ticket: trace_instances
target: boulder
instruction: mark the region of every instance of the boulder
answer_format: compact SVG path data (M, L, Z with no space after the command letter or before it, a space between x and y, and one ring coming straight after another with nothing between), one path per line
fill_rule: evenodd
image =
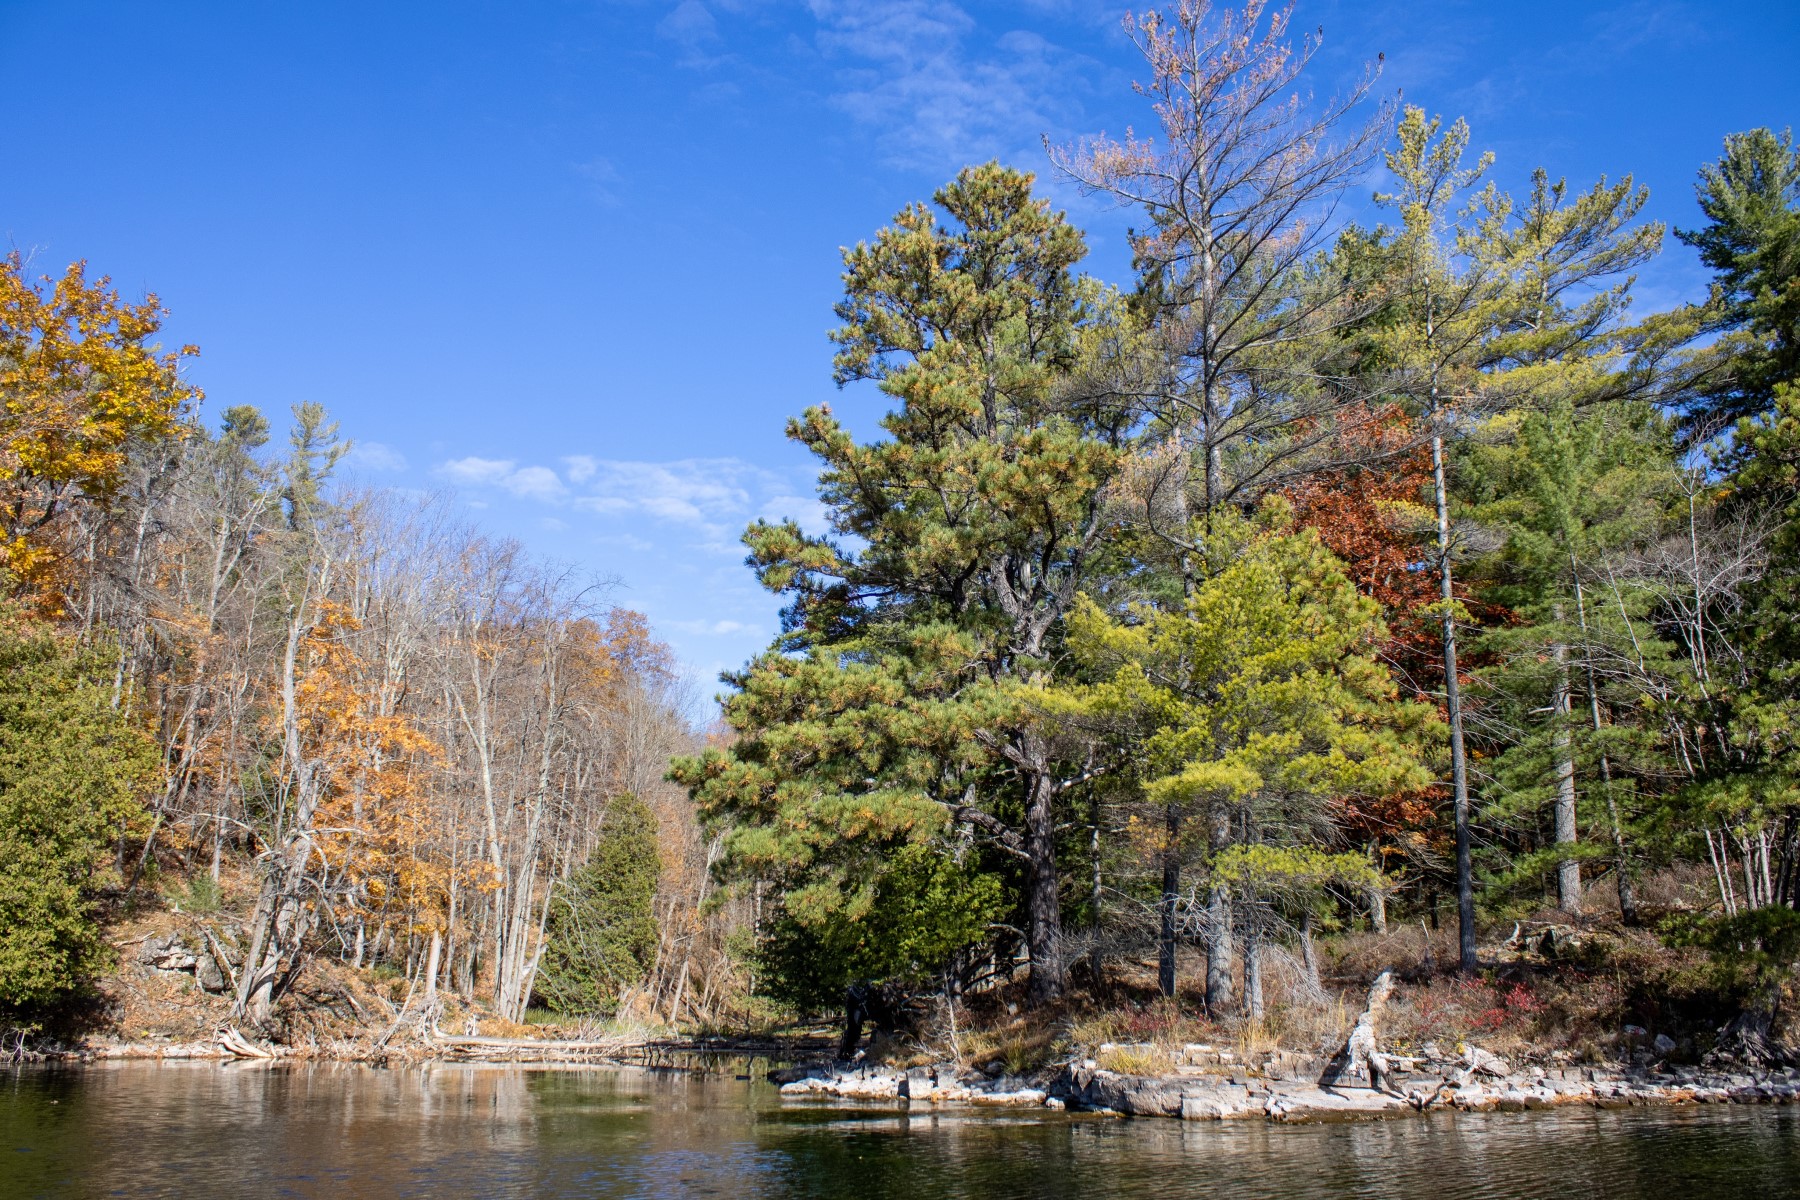
M174 972L193 972L198 964L198 957L184 945L178 935L171 935L148 938L141 947L138 956L140 963L158 970Z

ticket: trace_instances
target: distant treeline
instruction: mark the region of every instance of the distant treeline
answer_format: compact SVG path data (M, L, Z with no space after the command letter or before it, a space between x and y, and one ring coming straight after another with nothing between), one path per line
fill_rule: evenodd
M701 911L707 887L705 851L686 796L663 779L670 755L695 745L685 697L670 654L638 614L606 605L603 591L459 524L446 501L334 486L332 475L349 447L319 405L299 405L285 451L269 446L270 423L252 407L227 407L215 431L202 426L177 355L153 347L162 313L154 296L134 307L77 264L58 280L34 281L17 253L0 268L0 495L8 592L0 652L10 665L0 726L0 1004L17 1011L56 1000L104 964L93 924L105 909L166 895L200 913L236 899L233 996L240 1018L262 1022L313 955L405 972L421 996L448 987L520 1019L546 965L607 975L550 990L580 1011L609 1011L621 1003L692 1020L732 967ZM596 894L581 872L623 845L641 862L621 932L585 937Z

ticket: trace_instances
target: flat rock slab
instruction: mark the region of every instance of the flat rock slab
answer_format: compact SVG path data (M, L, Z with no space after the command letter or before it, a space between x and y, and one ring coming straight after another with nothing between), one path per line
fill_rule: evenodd
M1357 1086L1323 1086L1307 1080L1271 1078L1246 1072L1231 1076L1182 1074L1154 1077L1122 1075L1085 1064L1064 1069L1044 1088L1016 1079L987 1079L946 1066L901 1071L876 1067L804 1068L784 1072L780 1090L783 1097L982 1107L1043 1108L1189 1120L1257 1119L1284 1122L1324 1122L1374 1119L1439 1109L1466 1111L1528 1111L1572 1104L1606 1107L1691 1103L1790 1103L1800 1098L1800 1072L1752 1076L1689 1072L1654 1077L1589 1068L1549 1078L1544 1071L1501 1076L1471 1071L1403 1080L1403 1095Z

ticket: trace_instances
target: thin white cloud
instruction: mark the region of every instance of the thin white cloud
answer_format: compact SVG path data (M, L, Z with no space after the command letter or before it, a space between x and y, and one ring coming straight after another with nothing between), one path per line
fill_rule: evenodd
M679 65L692 68L710 68L723 61L722 57L711 52L721 43L717 22L706 5L698 0L683 0L656 25L657 36L673 43L680 48Z
M516 460L494 460L473 456L445 462L438 469L439 474L454 482L473 485L485 485L497 483L511 473L516 466Z
M826 506L815 497L789 494L775 495L765 501L758 514L761 519L772 522L779 522L790 518L796 521L804 531L819 537L828 531L829 515Z
M603 157L598 157L572 165L573 172L581 179L590 198L602 206L609 208L618 207L621 201L613 185L619 183L619 174L611 161Z
M442 463L436 471L439 475L457 484L480 487L498 487L518 497L546 502L560 502L566 495L568 490L553 470L540 466L519 467L514 459L486 459L476 455Z
M1019 30L1003 33L987 46L970 46L979 25L963 8L946 0L810 0L809 6L821 27L815 41L826 59L839 65L835 103L859 122L877 130L890 159L901 166L943 170L990 158L1015 155L1042 134L1065 128L1084 63L1082 57L1067 52L1036 33Z
M740 519L753 509L754 494L766 490L773 479L771 473L735 458L660 461L592 460L592 473L582 482L583 494L573 500L575 507L606 516L640 515L660 521L710 530Z
M503 485L514 494L526 498L549 502L560 501L565 495L567 490L554 471L548 468L539 466L528 466L515 471L503 481Z
M445 461L435 471L441 478L473 490L498 489L520 499L573 509L618 522L642 520L694 530L701 550L739 555L743 552L734 540L745 524L756 518L778 521L792 516L810 533L824 533L828 523L824 506L795 487L795 477L731 457L657 461L604 459L586 454L561 457L562 473L545 465L520 465L517 459L471 456ZM631 548L646 548L652 544L641 539Z
M666 620L661 624L667 628L694 636L728 636L741 633L760 633L759 626L731 619L707 620Z
M408 469L408 462L402 454L383 443L368 441L357 441L345 459L350 466L364 470L383 472L402 472Z

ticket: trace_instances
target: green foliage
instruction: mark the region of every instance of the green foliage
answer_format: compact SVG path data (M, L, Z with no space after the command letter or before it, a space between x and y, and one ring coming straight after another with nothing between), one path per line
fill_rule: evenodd
M111 664L101 650L79 648L11 612L0 612L0 1008L18 1010L51 1003L75 988L104 961L106 949L97 926L96 893L107 882L110 851L145 816L141 801L159 772L155 748L112 706Z
M1215 546L1237 546L1228 564L1198 585L1182 610L1171 612L1136 604L1110 614L1088 599L1070 617L1069 648L1098 680L1046 689L1035 698L1045 710L1129 744L1146 800L1183 818L1201 816L1200 831L1226 830L1232 843L1268 843L1230 859L1231 882L1250 892L1261 879L1270 891L1283 890L1300 877L1342 875L1342 862L1312 853L1353 798L1417 789L1432 781L1424 759L1439 729L1428 707L1399 700L1394 682L1374 651L1383 633L1378 607L1354 588L1311 530L1291 531L1281 505L1265 506L1262 528L1232 529L1230 518L1215 518Z
M1738 633L1747 653L1745 686L1732 695L1730 721L1733 740L1743 759L1730 784L1746 803L1764 811L1800 809L1800 624L1800 381L1776 385L1769 415L1740 422L1728 461L1733 468L1731 508L1760 516L1772 526L1766 542L1767 562L1759 578L1752 582Z
M1778 136L1766 127L1727 136L1722 159L1703 169L1695 191L1708 225L1679 234L1717 274L1709 313L1713 327L1732 334L1726 345L1735 352L1732 365L1701 390L1693 410L1697 422L1761 416L1771 407L1776 386L1800 378L1800 157L1789 131Z
M218 911L222 900L222 890L218 882L213 879L210 874L202 872L194 875L180 888L171 892L166 898L169 903L183 911L195 914L210 914Z
M1667 600L1655 582L1630 573L1621 581L1616 562L1667 533L1678 480L1673 429L1646 404L1619 404L1579 408L1565 396L1521 417L1511 438L1473 447L1465 454L1463 487L1471 514L1506 539L1498 551L1477 562L1470 574L1486 600L1509 615L1475 639L1482 663L1470 695L1482 708L1482 736L1490 779L1482 808L1484 822L1536 835L1545 808L1555 799L1559 770L1569 770L1577 783L1579 830L1601 829L1609 842L1612 811L1630 812L1643 780L1663 774L1668 701L1686 690L1691 674L1681 649L1659 635L1655 619ZM1540 882L1559 860L1612 854L1612 848L1564 846L1554 851L1505 855L1489 864L1495 886Z
M880 873L851 904L838 908L810 904L806 895L791 895L783 899L756 951L758 991L805 1013L840 1007L849 984L867 981L929 989L958 953L987 939L989 925L1006 911L1001 878L958 863L930 844L909 844L887 858Z
M1055 766L1007 683L1047 671L1062 615L1099 554L1105 530L1101 490L1119 461L1118 431L1071 384L1100 292L1070 273L1085 252L1080 234L1031 192L1032 177L991 164L963 171L927 205L911 205L873 240L847 251L835 371L840 385L870 380L898 405L881 420L887 437L859 444L824 407L807 411L788 431L821 459L820 492L835 531L855 542L809 536L794 523L755 523L744 538L763 585L789 598L782 637L743 671L730 675L724 718L740 736L730 748L675 762L671 776L689 787L709 820L730 824L725 871L772 882L817 952L863 962L859 933L825 934L827 922L864 922L883 895L907 896L916 855L943 854L952 812L1029 860L1041 880L1055 879L1053 828L1047 804L1037 809L1038 837L1020 834L1025 792L1041 794ZM818 967L831 978L876 971L839 964Z
M610 801L598 844L587 861L554 894L545 950L535 983L535 994L552 1010L569 1015L612 1014L624 990L644 980L654 963L658 940L654 903L660 872L656 818L646 804L629 792Z
M1680 914L1665 920L1660 931L1670 945L1700 947L1711 953L1715 960L1728 969L1744 972L1756 991L1767 994L1778 988L1800 962L1800 911L1780 905L1767 905L1730 915Z

